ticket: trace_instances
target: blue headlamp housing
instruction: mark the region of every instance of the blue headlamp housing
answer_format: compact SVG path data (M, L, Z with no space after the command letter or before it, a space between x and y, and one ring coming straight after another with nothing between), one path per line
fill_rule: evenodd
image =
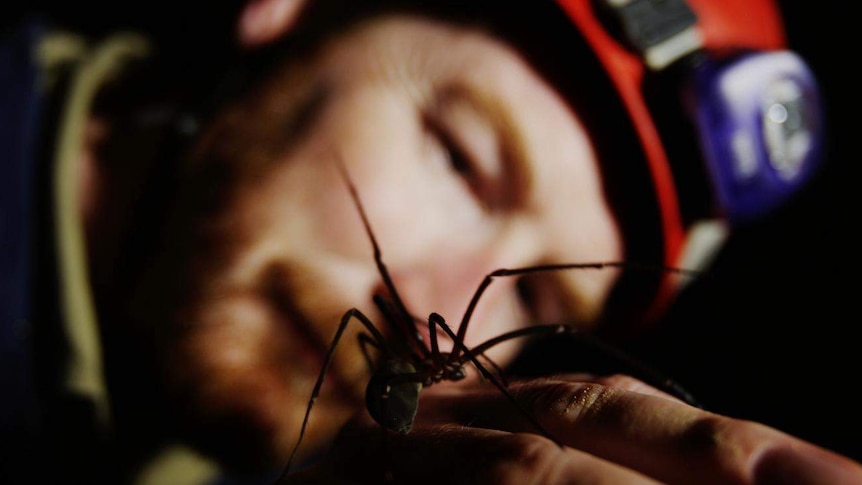
M747 223L769 213L787 200L812 177L823 150L823 110L815 78L805 63L795 54L789 51L751 53L723 62L705 60L692 70L691 87L696 102L691 106L696 123L703 153L710 174L717 202L731 226Z

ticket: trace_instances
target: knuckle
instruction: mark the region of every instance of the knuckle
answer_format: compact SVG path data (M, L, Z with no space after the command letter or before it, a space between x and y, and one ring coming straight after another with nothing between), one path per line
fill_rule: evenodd
M492 454L496 461L486 469L487 474L483 473L487 482L501 485L514 484L523 485L555 483L554 477L558 475L559 464L562 460L558 459L563 450L549 440L535 435L525 434L511 434L498 442L496 453Z
M709 413L693 422L686 432L682 434L678 444L681 451L703 456L713 456L727 453L740 457L745 453L745 443L749 441L750 437L756 437L762 427L752 422L734 419ZM756 443L756 439L751 441Z
M685 433L681 434L678 446L683 450L687 450L688 453L701 454L709 454L714 452L718 448L723 436L727 436L728 432L726 420L721 419L717 416L709 415L699 419L692 424Z
M761 432L764 427L753 422L728 418L717 415L707 415L694 422L676 443L676 452L683 456L687 456L693 462L699 462L716 466L716 473L732 483L744 481L753 462L763 449L764 437Z

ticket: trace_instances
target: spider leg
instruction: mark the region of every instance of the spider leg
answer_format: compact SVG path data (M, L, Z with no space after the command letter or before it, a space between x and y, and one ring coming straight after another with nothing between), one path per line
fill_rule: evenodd
M371 334L367 339L375 341L375 347L391 355L391 353L382 334L377 329L367 316L365 316L359 309L352 308L343 315L332 342L326 355L325 360L310 397L304 417L297 442L283 471L276 483L280 482L286 477L290 470L307 428L311 411L318 397L328 369L332 362L336 348L348 323L354 319L362 323Z
M365 333L360 333L357 338L368 368L370 374L374 372L374 361L369 352L369 347L373 347L379 352L383 352L383 349L381 349L380 344L367 334Z
M481 358L486 364L492 368L496 376L500 381L502 385L508 388L509 386L509 382L504 373L501 367L492 359L483 353L473 351L477 358Z
M388 269L382 259L382 253L372 229L369 220L359 197L357 190L349 176L343 161L340 157L336 157L339 171L348 188L350 194L358 211L368 237L372 245L376 266L393 302L382 306L375 296L375 301L387 317L386 322L392 326L394 331L398 333L402 341L408 341L408 336L413 339L416 348L420 349L424 357L428 357L428 352L414 324L414 317L407 309L396 288ZM398 312L389 311L393 305ZM397 316L392 314L397 312Z
M618 348L594 336L570 326L566 326L566 333L577 336L579 341L601 352L606 356L610 357L631 370L632 374L651 385L672 395L695 407L703 408L702 404L690 393L678 383L661 373L651 366Z
M442 368L445 363L442 355L439 349L437 331L435 327L437 324L432 317L436 314L432 314L428 317L429 336L431 352L430 356L433 358L435 366Z
M528 420L541 434L554 442L561 448L563 447L562 443L555 438L521 405L500 381L481 364L474 354L450 328L442 316L436 313L432 313L429 317L429 321L438 326L453 340L456 347L461 350L466 359L472 362L486 380L490 381Z
M499 269L490 273L483 279L470 301L458 328L458 341L464 341L469 322L481 297L496 277L505 277L520 276L533 273L579 269L585 269L598 270L610 268L620 268L630 270L677 273L690 276L701 275L699 271L654 264L624 261L615 261L613 262L577 263L559 264L550 264L511 269ZM449 361L460 358L457 350L450 353Z
M490 339L472 348L472 352L477 355L485 352L492 347L509 340L516 338L529 336L566 333L570 331L577 332L577 330L569 326L560 324L549 324L545 325L537 325L518 329L507 332Z
M429 352L416 325L424 322L413 315L405 315L395 304L379 294L372 295L373 302L383 315L385 320L397 335L392 339L393 343L398 344L401 349L398 355L408 354L416 361L422 360L429 356ZM402 326L395 322L400 322L405 323L408 316L410 320L409 328L413 336L412 340L408 339Z
M546 325L537 325L510 331L488 340L472 348L472 353L477 356L483 356L495 367L502 381L507 387L508 383L505 379L505 374L499 366L484 354L488 350L492 347L503 342L516 338L538 335L551 334L556 334L566 332L570 327L558 324L550 324ZM464 357L460 357L462 362L466 360Z
M521 337L560 334L565 334L576 336L578 341L623 365L632 370L634 375L647 383L668 393L694 406L702 408L701 404L687 391L679 384L640 360L616 347L590 334L570 325L558 324L549 324L527 327L507 332L473 347L472 352L476 355L483 353L492 347L505 341Z

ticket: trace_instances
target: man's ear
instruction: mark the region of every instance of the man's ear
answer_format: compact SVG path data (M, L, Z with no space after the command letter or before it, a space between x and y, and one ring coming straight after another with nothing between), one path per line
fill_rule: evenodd
M249 0L242 8L237 27L237 41L243 47L251 49L265 45L279 38L291 29L303 7L308 0Z

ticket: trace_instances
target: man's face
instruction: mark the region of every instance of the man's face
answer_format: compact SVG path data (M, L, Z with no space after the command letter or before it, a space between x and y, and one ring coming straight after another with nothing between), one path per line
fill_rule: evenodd
M390 333L372 303L372 294L387 293L375 265L370 242L337 164L343 163L359 194L396 287L409 310L421 319L437 311L456 329L479 282L490 271L547 263L619 260L621 239L602 192L597 161L582 126L563 100L505 43L481 32L416 17L376 17L335 36L318 51L274 74L263 86L227 109L203 134L181 190L165 246L142 281L128 311L157 350L170 398L186 413L200 442L211 450L230 449L231 444L258 458L283 460L294 446L308 400L342 315L354 306L370 317L385 335ZM469 347L509 330L567 315L587 326L596 317L616 275L613 271L571 271L531 276L523 282L498 278L482 298L465 335ZM363 326L350 322L313 413L304 449L312 449L328 438L358 406L369 371L356 335ZM501 366L513 356L515 345L502 345L488 353Z

